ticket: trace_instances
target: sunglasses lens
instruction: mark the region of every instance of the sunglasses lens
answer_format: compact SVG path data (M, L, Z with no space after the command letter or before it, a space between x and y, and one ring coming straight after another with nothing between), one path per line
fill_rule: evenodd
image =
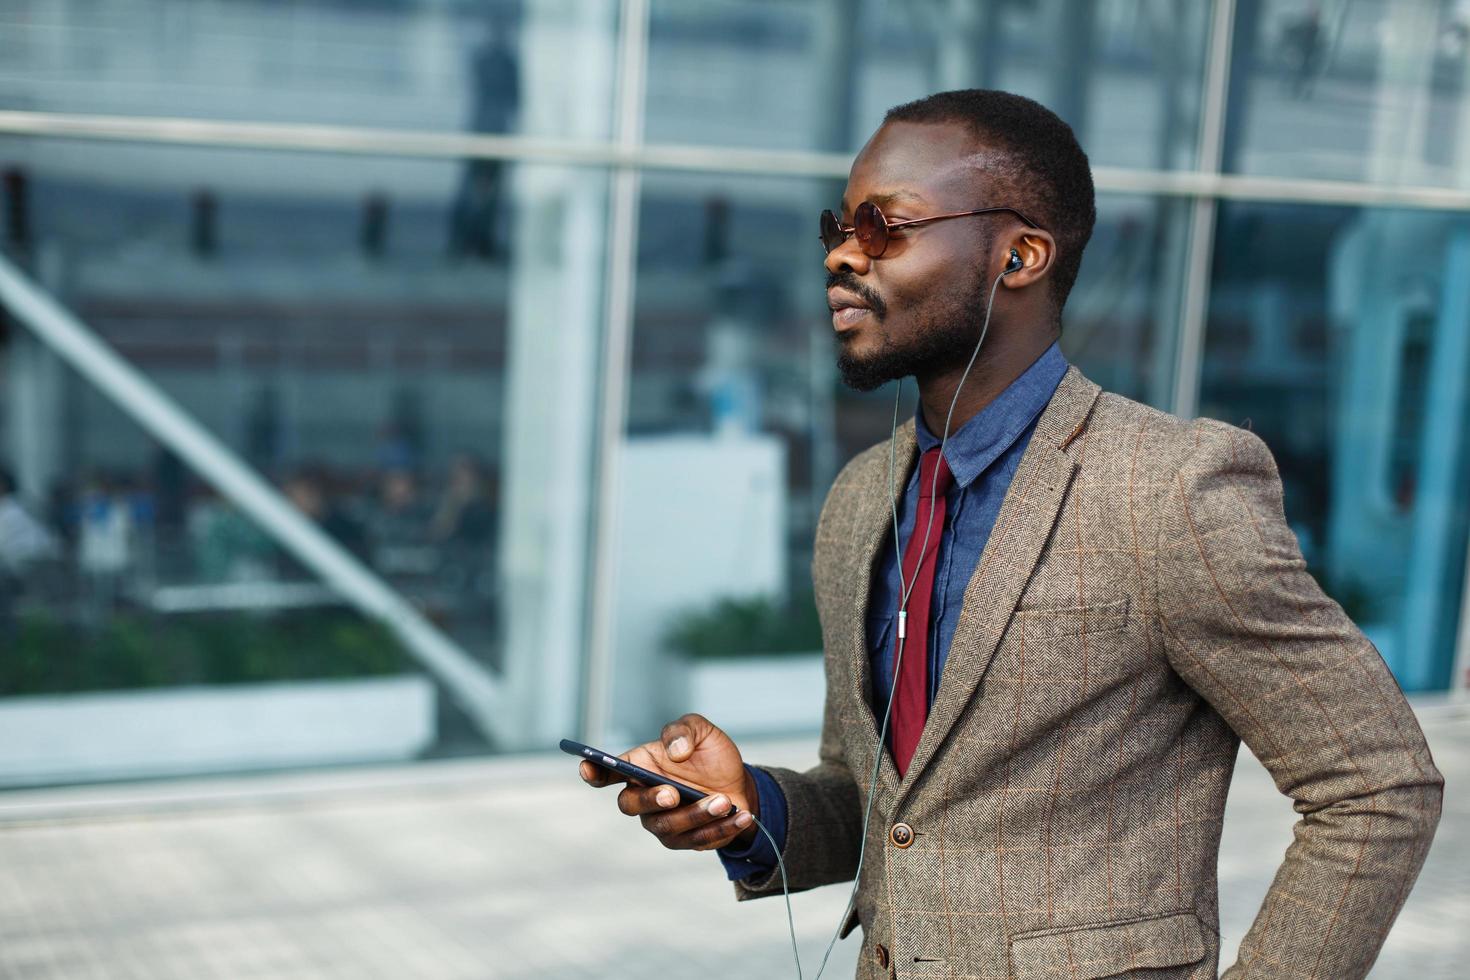
M885 251L888 240L888 228L886 220L880 209L870 202L863 202L854 210L854 220L855 234L862 251L871 257L878 257Z
M820 234L822 243L825 249L829 253L842 244L846 237L835 214L829 210L824 210L821 215L820 224Z

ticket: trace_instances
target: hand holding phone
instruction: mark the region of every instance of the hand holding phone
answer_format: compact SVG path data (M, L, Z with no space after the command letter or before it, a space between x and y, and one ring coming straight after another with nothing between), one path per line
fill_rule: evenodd
M665 726L659 740L648 742L618 756L565 739L562 750L582 757L581 777L592 786L605 786L615 782L627 782L617 798L622 813L639 817L644 827L670 849L711 849L735 842L748 843L757 831L752 820L757 801L756 791L737 748L724 732L699 715L691 714Z
M585 758L608 772L645 787L655 788L664 785L672 786L678 793L681 801L686 804L696 803L710 795L666 776L649 771L626 760L615 757L603 751L569 739L562 739L559 744L562 751Z

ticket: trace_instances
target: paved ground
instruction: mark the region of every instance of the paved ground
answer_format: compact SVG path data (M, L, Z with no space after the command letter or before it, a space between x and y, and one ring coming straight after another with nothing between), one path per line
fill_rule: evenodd
M404 978L726 976L793 977L784 908L776 901L735 904L712 855L666 853L612 807L610 795L583 788L565 755L428 763L413 766L0 794L0 978ZM1458 790L1470 781L1470 706L1424 705L1420 716L1450 790L1434 849L1372 976L1429 980L1466 977L1470 957L1470 796ZM1297 817L1254 758L1244 754L1232 789L1220 864L1226 964L1257 909ZM846 899L845 889L828 888L792 899L807 977L811 978ZM752 745L752 758L804 767L815 758L811 742ZM850 978L858 945L856 935L838 946L825 975Z

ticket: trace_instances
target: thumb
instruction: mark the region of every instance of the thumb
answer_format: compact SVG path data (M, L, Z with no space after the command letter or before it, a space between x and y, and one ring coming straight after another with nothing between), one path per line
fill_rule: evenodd
M707 720L697 714L689 714L664 726L661 735L661 742L670 761L677 762L687 761L692 755L696 746L710 726Z

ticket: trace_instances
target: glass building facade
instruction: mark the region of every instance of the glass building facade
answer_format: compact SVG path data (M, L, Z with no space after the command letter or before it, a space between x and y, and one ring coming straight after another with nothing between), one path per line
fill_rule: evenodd
M1277 456L1288 516L1315 575L1371 637L1407 691L1465 688L1470 631L1470 7L1456 0L1241 0L1166 5L1138 0L800 0L19 0L0 7L0 585L0 785L549 748L563 735L611 745L649 738L662 720L699 709L736 731L813 731L821 708L808 569L817 510L843 462L888 434L892 392L854 393L837 382L815 216L838 199L851 158L891 106L947 87L994 86L1037 98L1071 123L1095 168L1099 221L1064 317L1063 352L1097 383L1162 409L1250 426Z

